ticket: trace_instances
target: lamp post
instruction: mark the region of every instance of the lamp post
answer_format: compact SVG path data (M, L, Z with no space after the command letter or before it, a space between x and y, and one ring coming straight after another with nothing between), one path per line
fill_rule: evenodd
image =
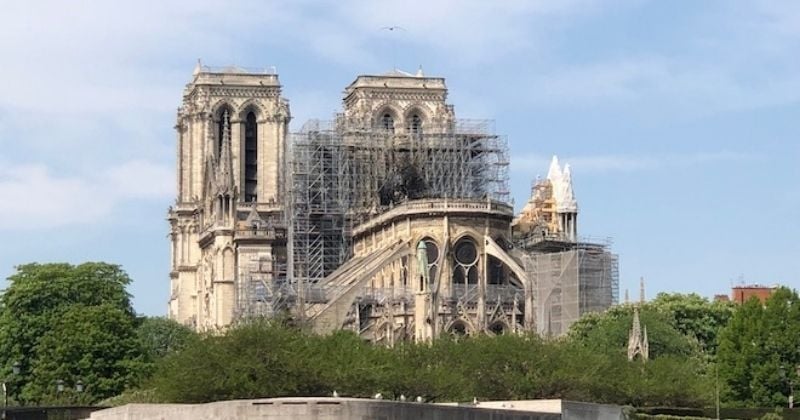
M82 381L79 379L75 384L75 388L76 396L75 403L79 405L82 404L83 399L81 394L84 392L85 387Z
M9 378L7 378L2 381L3 402L2 419L5 420L7 417L8 400L8 396ZM14 377L20 374L20 362L15 362L12 366L12 376Z
M59 404L74 404L76 400L80 400L80 394L84 392L85 386L81 379L77 380L74 384L74 390L66 386L66 382L59 378L56 382L56 388L58 399ZM70 391L65 394L65 391Z
M65 388L63 379L58 379L55 381L56 387L56 400L55 400L58 405L63 405L63 392Z

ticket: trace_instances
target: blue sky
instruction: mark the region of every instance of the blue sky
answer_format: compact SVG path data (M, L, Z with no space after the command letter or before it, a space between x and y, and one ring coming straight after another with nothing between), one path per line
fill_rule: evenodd
M402 2L362 1L148 1L127 2L42 0L35 2L3 2L0 25L0 278L11 274L15 265L27 262L102 260L121 264L135 280L131 288L137 311L152 315L165 314L169 286L166 210L174 198L175 110L198 57L211 66L233 64L255 68L276 67L290 102L296 130L307 118L328 118L340 105L342 89L359 74L388 72L394 65L412 72L422 65L427 75L445 76L458 117L495 119L497 132L508 135L512 158L512 190L518 209L527 198L532 178L545 173L551 154L571 164L580 208L580 234L614 238L614 248L620 255L621 290L638 291L638 277L645 276L649 296L659 291L728 293L732 283L778 283L800 288L800 168L800 1L716 1L576 0L538 1L406 0ZM397 25L406 30L390 32L379 28Z

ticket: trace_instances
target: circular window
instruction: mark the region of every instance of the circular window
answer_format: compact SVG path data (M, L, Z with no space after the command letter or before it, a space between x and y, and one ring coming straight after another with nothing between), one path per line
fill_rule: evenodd
M477 248L473 241L467 240L462 240L456 245L455 250L455 259L459 264L467 266L472 265L477 261L478 255Z

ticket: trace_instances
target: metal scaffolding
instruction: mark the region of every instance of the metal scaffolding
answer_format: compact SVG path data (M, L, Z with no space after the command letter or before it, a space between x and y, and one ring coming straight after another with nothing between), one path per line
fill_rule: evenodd
M548 244L539 243L539 248L528 246L524 260L526 271L534 285L536 308L537 331L544 336L558 336L566 333L570 326L586 313L603 311L618 302L619 279L617 255L609 252L609 243L552 241Z
M351 256L350 233L353 227L404 201L423 198L478 198L509 202L508 177L509 164L506 137L495 135L490 121L460 120L448 127L428 127L425 133L399 134L381 128L361 129L348 128L340 118L338 122L309 121L300 131L291 136L290 187L290 208L287 214L287 223L290 228L290 252L291 276L295 282L309 285L320 282Z
M378 128L351 128L340 120L331 122L312 120L291 136L287 164L286 207L283 224L287 227L286 257L277 262L262 256L251 258L250 264L241 265L237 290L237 315L242 318L273 315L290 311L301 317L313 317L348 289L339 281L356 266L365 267L381 263L381 258L353 258L351 236L356 227L409 200L442 198L492 200L509 204L509 156L505 137L494 134L492 124L485 121L459 121L445 128L428 127L427 133L398 133ZM536 330L544 336L563 335L572 323L585 313L604 310L618 302L618 257L609 250L610 242L571 240L558 236L528 235L514 239L515 258L521 259L533 285ZM492 287L484 298L494 305L517 299L521 289ZM473 296L464 289L458 301L471 302ZM396 244L378 254L394 255Z
M263 316L272 317L289 311L296 297L296 292L290 283L286 281L286 264L274 261L268 253L263 255L251 255L247 264L240 264L239 269L236 293L236 319L244 319Z

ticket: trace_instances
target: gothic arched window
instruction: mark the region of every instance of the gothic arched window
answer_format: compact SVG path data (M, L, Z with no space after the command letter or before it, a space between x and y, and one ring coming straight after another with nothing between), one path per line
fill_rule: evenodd
M384 113L382 117L381 118L381 128L389 132L394 132L394 120L393 116L389 113Z
M423 134L422 119L418 114L413 114L411 117L409 127L409 133L413 135L419 135Z
M249 112L246 117L244 128L244 141L245 145L244 162L244 196L245 202L253 202L257 201L257 183L258 161L257 154L258 150L257 135L258 130L256 116L253 112Z

